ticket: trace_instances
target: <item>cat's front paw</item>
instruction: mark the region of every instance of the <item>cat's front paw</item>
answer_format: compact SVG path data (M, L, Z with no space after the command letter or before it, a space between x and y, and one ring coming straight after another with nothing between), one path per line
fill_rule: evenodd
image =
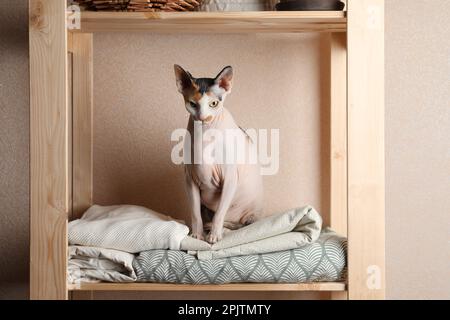
M193 238L200 240L204 240L204 237L203 232L193 232L189 235Z
M222 231L217 231L213 230L208 234L207 238L207 242L210 242L208 243L213 244L221 240L222 238Z

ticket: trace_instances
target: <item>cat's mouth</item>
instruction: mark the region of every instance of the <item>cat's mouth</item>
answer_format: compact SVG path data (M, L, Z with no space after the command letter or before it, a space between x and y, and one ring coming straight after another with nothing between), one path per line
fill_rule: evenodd
M201 121L203 125L204 124L210 124L208 123L212 122L213 118L214 117L210 115L203 119L197 118L197 121Z

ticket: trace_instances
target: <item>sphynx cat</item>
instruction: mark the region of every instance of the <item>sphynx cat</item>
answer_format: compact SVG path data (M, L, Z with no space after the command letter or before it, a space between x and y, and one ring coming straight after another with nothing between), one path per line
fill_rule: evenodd
M204 241L204 227L211 227L206 239L210 244L221 240L224 226L231 229L236 229L256 221L263 213L263 196L262 179L258 164L247 161L242 162L217 161L213 160L206 163L185 163L185 173L187 189L191 212L191 236ZM231 152L230 148L235 148L236 142L248 149L253 142L243 129L236 124L231 114L224 106L225 97L231 92L233 76L233 71L230 66L226 67L214 78L196 78L179 66L175 64L176 83L179 91L183 96L186 109L190 115L187 129L190 134L190 140L188 146L185 139L185 148L184 152L198 150L202 152L213 144L220 144L213 147L222 148L224 154ZM233 139L207 139L205 133L200 139L196 139L194 131L199 125L204 133L212 129L216 132L223 133L223 137L227 136L226 131L232 130L234 134ZM208 219L213 221L206 223Z

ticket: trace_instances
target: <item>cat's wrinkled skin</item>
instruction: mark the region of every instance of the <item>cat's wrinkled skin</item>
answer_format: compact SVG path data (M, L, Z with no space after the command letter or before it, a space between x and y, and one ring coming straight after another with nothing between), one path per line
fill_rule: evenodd
M204 223L202 219L202 205L214 213L211 225L211 229L206 239L209 243L215 243L221 239L224 225L236 228L253 222L262 215L262 178L257 164L241 163L222 164L213 162L208 164L185 164L185 168L187 187L191 208L192 237L203 239ZM191 138L191 153L199 142L194 139L194 121L200 121L204 132L211 128L224 132L229 129L234 129L242 143L247 144L253 143L244 131L240 129L229 112L223 105L226 95L231 92L233 74L232 67L226 67L214 78L195 78L179 66L174 65L178 90L183 95L186 108L190 115L188 128ZM210 143L219 143L215 141L204 141L202 145L203 149ZM221 142L225 144L228 149L229 144Z

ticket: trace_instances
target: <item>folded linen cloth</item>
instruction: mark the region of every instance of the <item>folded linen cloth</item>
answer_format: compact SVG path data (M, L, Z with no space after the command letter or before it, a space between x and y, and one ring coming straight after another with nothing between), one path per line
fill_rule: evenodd
M293 209L279 214L266 217L240 229L235 230L224 233L223 239L212 245L204 241L188 237L182 240L180 249L188 251L191 254L196 255L199 260L205 260L236 256L257 254L281 251L293 249L312 243L318 239L320 235L322 224L322 220L320 215L315 209L310 206Z
M225 232L222 240L212 245L206 242L187 236L189 230L187 226L169 217L143 207L129 205L113 206L101 206L95 205L86 211L82 218L69 223L69 243L84 246L93 246L114 249L134 253L148 250L161 249L184 250L202 260L214 259L235 256L265 253L294 249L316 241L320 234L322 223L321 215L310 206L293 209L279 214L266 217L240 229Z
M135 253L147 250L158 249L168 249L179 250L182 239L186 237L189 232L189 228L185 225L169 217L143 207L130 205L103 206L93 205L84 214L81 219L71 221L68 226L68 236L69 244L106 248L119 250L131 253Z
M134 255L126 252L115 250L95 247L75 246L69 246L68 255L68 279L69 283L94 282L104 281L113 282L132 282L136 281L137 277L132 266Z

